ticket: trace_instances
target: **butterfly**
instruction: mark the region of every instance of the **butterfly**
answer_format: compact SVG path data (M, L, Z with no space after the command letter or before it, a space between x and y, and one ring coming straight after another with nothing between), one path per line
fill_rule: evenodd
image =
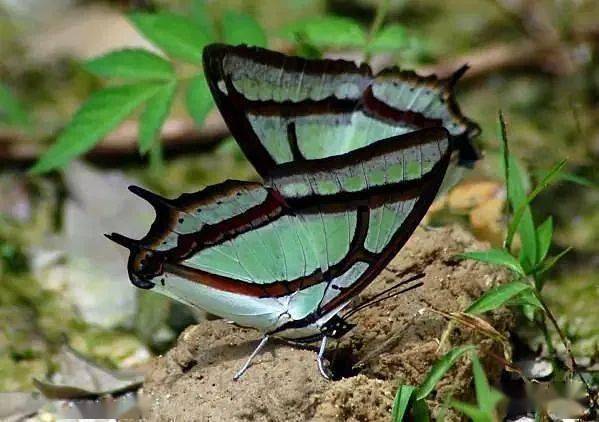
M236 377L240 376L271 335L297 342L322 341L317 362L322 374L327 376L323 361L327 338L342 336L354 326L338 314L375 279L411 236L444 183L450 179L448 169L469 167L479 156L471 140L480 132L477 124L462 115L452 93L454 85L468 67L463 67L446 80L389 67L375 75L369 66L341 60L310 60L254 47L214 44L206 47L203 54L205 75L218 109L245 155L263 179L262 183L230 180L170 200L133 185L129 190L151 203L157 216L147 235L137 241L115 233L107 237L130 250L128 273L133 284L165 295L243 326L260 330L265 336Z

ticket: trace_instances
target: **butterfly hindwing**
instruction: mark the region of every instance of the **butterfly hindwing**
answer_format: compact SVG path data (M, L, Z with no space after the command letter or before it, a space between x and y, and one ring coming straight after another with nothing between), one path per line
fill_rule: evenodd
M287 327L307 324L343 305L368 284L404 244L426 211L438 189L449 160L449 137L444 129L434 128L384 140L331 159L280 166L265 186L256 183L228 181L195 194L186 194L175 200L166 199L137 188L131 190L153 203L157 216L149 234L138 241L127 241L130 249L129 272L134 283L141 287L149 288L238 323L271 332L285 331ZM393 171L393 166L418 155L418 171ZM322 191L318 187L332 176L338 181L335 189ZM117 235L112 235L114 240L127 244ZM287 184L295 186L290 191Z

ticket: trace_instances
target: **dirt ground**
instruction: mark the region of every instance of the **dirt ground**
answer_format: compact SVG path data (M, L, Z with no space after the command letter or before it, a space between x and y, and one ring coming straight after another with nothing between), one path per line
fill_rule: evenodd
M328 355L336 372L347 377L337 381L326 381L318 373L314 350L303 350L275 340L269 344L239 381L232 381L233 376L256 346L260 333L232 326L221 320L204 322L187 328L181 335L176 346L154 362L142 392L144 416L151 420L249 421L388 421L396 388L399 383L416 385L424 376L434 361L449 347L465 343L478 344L483 355L491 348L501 355L501 346L467 330L455 329L443 351L438 351L439 341L448 324L444 318L426 309L431 307L448 312L462 310L485 290L508 279L506 273L479 263L456 260L453 255L468 250L484 249L488 246L477 241L467 232L458 227L430 230L419 229L404 248L379 277L355 302L361 302L399 281L420 272L425 273L424 286L361 311L351 318L359 324L336 345L330 342ZM429 401L434 415L447 394L466 399L471 397L470 363L463 359L439 384ZM496 329L505 332L512 323L511 313L504 311L490 315L489 320ZM483 359L492 380L498 378L499 368L493 359ZM449 412L447 420L458 420L457 416Z

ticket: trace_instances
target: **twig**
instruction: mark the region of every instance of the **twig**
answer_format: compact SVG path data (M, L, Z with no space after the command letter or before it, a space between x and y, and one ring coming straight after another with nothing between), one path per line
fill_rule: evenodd
M364 59L365 62L369 62L371 58L370 44L380 29L388 10L390 0L379 0L379 2L376 10L376 14L374 19L369 30L367 38L366 49Z
M219 113L215 109L208 117L200 130L190 118L173 118L168 120L162 130L161 138L164 149L166 153L187 151L204 148L228 136L229 132ZM137 121L129 120L124 123L116 130L99 143L85 156L93 160L102 160L125 156L138 157L137 133L138 125ZM0 163L30 163L34 161L43 153L44 149L40 144L31 140L16 132L0 133Z

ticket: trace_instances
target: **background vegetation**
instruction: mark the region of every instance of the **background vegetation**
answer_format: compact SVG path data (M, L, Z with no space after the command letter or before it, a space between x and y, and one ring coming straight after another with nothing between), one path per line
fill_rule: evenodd
M208 94L201 67L201 48L210 42L249 43L310 57L331 56L370 61L375 68L393 65L446 76L465 62L472 66L459 87L459 99L465 114L481 124L483 131L479 141L486 157L464 183L436 204L429 218L432 224L455 222L470 227L477 236L492 243L489 253L465 256L510 267L515 275L511 289L497 293L473 315L506 304L517 305L522 319L519 335L534 350L568 363L567 338L572 342L570 355L594 362L599 355L599 312L592 312L599 298L599 199L597 169L599 142L599 6L594 0L472 0L434 1L236 0L90 1L0 1L0 164L0 391L31 390L33 376L40 377L53 369L53 357L65 339L73 348L114 368L145 364L151 354L165 351L185 325L198 317L183 307L130 287L122 267L122 254L95 237L98 231L116 231L115 223L141 234L153 215L123 190L135 179L168 196L195 190L227 178L257 179L225 128ZM498 398L478 374L478 408L452 403L467 414L493 410ZM396 412L426 396L426 388L403 386L399 391ZM502 110L508 129L509 144L498 123L498 110ZM473 359L475 375L480 365Z

